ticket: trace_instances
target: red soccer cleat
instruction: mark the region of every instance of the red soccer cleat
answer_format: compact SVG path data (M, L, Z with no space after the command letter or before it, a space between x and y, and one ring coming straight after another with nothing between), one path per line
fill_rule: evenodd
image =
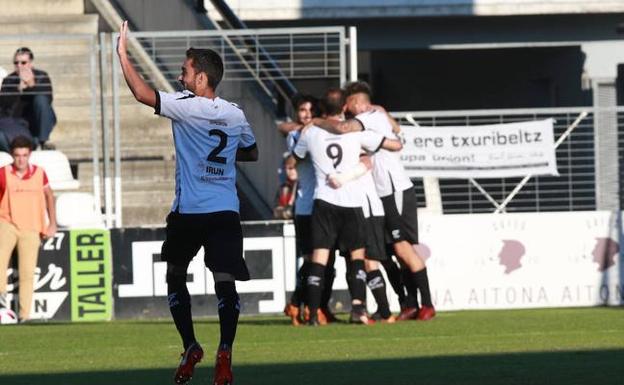
M425 306L423 305L418 312L417 319L418 320L425 321L430 320L436 316L436 312L433 306Z
M399 321L413 320L417 319L418 314L419 312L419 308L417 307L405 307L396 318Z
M300 312L299 307L290 303L288 303L285 308L284 310L284 314L289 317L291 318L291 322L293 326L299 326L301 325L300 316Z
M222 350L218 350L216 360L213 385L233 385L233 376L231 368L231 351Z
M190 381L193 375L195 365L200 362L203 357L203 351L201 347L198 343L194 343L189 346L181 356L182 357L179 365L175 373L174 382L181 385L186 384Z

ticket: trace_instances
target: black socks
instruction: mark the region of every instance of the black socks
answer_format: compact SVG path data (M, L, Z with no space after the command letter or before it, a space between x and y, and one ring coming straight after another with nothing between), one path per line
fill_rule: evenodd
M349 270L350 282L351 280L352 301L358 300L363 304L365 304L366 298L366 278L365 265L364 260L353 260L350 262L351 266Z
M220 332L221 336L220 345L220 349L225 350L231 350L235 337L240 310L239 296L236 291L235 283L232 281L215 282L215 290L218 300L218 310L220 325Z
M186 267L169 265L167 271L166 278L168 286L168 302L171 314L177 329L182 339L185 350L196 341L195 339L191 311L191 299L186 284Z
M387 297L385 280L380 270L375 270L367 272L367 284L373 295L378 306L377 311L381 317L385 319L389 318L391 314Z
M324 285L324 276L325 266L317 263L311 262L309 265L307 281L307 290L306 295L310 312L310 321L316 320L316 313L320 306L322 293Z
M420 293L421 301L423 305L431 307L433 306L431 298L427 270L425 267L424 269L414 273L412 273L413 281Z

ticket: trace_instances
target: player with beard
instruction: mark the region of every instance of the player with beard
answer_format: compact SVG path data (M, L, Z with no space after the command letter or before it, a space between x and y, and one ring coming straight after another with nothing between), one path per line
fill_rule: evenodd
M309 325L318 325L317 310L320 305L324 282L324 274L331 249L336 246L343 250L348 250L351 258L352 302L351 320L368 325L369 319L365 309L366 277L364 260L366 240L366 225L361 207L364 197L362 186L356 179L335 189L330 186L327 179L330 174L348 172L356 167L360 162L360 153L362 148L371 152L376 152L382 148L396 152L402 148L400 141L386 138L379 134L371 132L355 132L344 135L335 135L313 125L304 130L289 159L290 163L296 163L298 159L303 159L309 154L315 169L316 185L312 222L312 232L313 252L307 280L307 297L310 310ZM340 122L343 103L331 103L328 97L323 100L328 120Z
M369 156L365 152L360 155L360 163L350 172L329 174L328 183L332 188L338 188L354 179L358 179L364 192L362 206L366 224L365 277L363 273L358 279L365 279L368 287L371 291L378 307L375 313L370 317L375 321L380 321L386 323L395 323L395 317L391 314L386 291L386 281L380 270L379 264L388 261L392 256L386 252L386 242L383 205L377 193L371 171L372 164ZM332 101L335 106L341 106L344 111L344 92L336 88ZM347 257L347 280L351 294L353 294L352 265L348 258L348 253L341 253Z
M428 320L434 317L436 313L431 299L427 269L422 259L412 247L418 243L417 201L412 182L406 174L398 154L381 149L373 157L373 176L378 194L383 202L386 228L393 241L394 252L403 267L404 284L415 303L413 307L403 309L398 319L409 319ZM342 122L319 119L313 119L314 124L335 134L345 134L363 131L372 131L389 138L394 137L393 127L388 120L386 112L371 104L371 90L366 82L353 82L345 87L346 108L355 118ZM423 305L419 308L416 301L419 293Z
M217 298L220 329L220 340L217 350L213 385L232 384L233 378L231 368L232 349L237 327L240 305L234 280L249 280L250 276L243 256L243 240L239 212L239 201L236 189L236 161L255 161L259 157L255 138L243 112L239 107L218 97L214 92L223 75L223 60L214 50L188 48L178 79L185 88L185 92L171 93L155 91L143 80L131 63L127 50L127 21L121 27L117 50L124 77L136 100L154 108L156 114L171 119L176 155L176 189L171 211L167 218L166 237L160 257L167 262L166 278L168 290L168 303L173 320L182 340L184 351L174 377L175 384L186 384L192 377L195 365L203 359L203 351L195 337L191 312L191 299L187 286L187 269L194 256L203 246L205 264L213 273Z

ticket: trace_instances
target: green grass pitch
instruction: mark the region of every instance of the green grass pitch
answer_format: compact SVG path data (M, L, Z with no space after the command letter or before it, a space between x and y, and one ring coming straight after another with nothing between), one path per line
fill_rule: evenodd
M494 385L505 384L566 384L624 385L624 308L587 308L583 309L562 309L444 312L431 322L408 322L367 326L340 324L317 328L291 327L285 317L241 317L234 351L234 375L236 385L290 385L437 384L443 385L462 384ZM81 324L31 324L0 327L0 385L145 385L170 384L181 349L179 339L171 321L164 320ZM199 365L191 384L210 384L212 378L213 350L218 342L218 323L214 318L196 321L196 334L206 353L204 360Z

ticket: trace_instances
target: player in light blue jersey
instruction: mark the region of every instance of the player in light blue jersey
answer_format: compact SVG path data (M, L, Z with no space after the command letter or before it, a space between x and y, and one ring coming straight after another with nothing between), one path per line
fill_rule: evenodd
M186 284L188 265L200 248L204 248L205 264L213 272L218 303L221 337L217 353L213 385L232 384L231 354L240 308L234 280L249 280L249 274L243 257L242 234L239 213L239 203L236 190L236 161L256 161L258 156L255 138L242 110L237 106L216 96L215 90L223 75L223 62L217 53L209 49L188 48L179 79L186 91L179 93L168 93L156 91L149 87L133 67L127 53L127 21L121 26L118 44L118 55L126 81L136 100L154 108L157 114L171 119L176 154L175 197L171 211L167 218L166 236L161 255L167 266L168 301L172 317L183 342L184 352L174 377L175 384L185 384L191 379L195 365L203 358L203 351L195 338L191 313L191 300Z

